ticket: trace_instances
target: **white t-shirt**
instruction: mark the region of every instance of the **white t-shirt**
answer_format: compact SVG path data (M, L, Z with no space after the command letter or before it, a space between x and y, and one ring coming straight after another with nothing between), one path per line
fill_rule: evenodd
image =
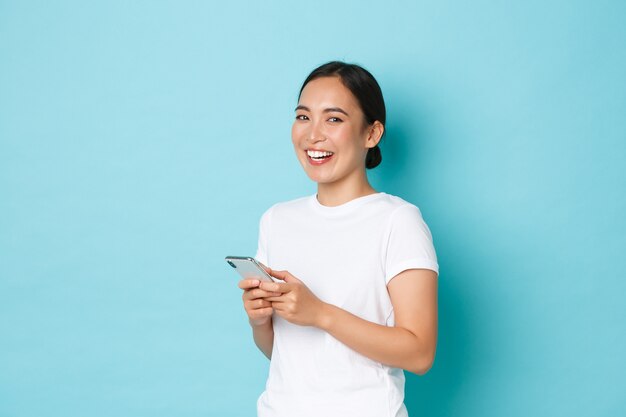
M374 323L390 326L394 325L393 307L386 286L393 277L406 269L429 269L438 272L438 266L430 232L417 207L397 197L383 193L377 193L355 199L337 207L323 206L312 196L274 205L261 217L257 259L275 270L287 270L303 282L320 299ZM402 370L384 365L361 355L318 328L295 325L273 314L274 340L267 387L257 402L258 417L300 417L315 416L403 417L408 415L404 402L404 374Z

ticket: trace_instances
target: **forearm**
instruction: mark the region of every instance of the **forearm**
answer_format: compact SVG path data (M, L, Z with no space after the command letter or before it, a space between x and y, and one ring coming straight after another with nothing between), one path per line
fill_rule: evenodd
M360 318L344 310L329 304L324 304L322 318L318 327L324 330L341 342L357 352L373 360L389 366L401 368L417 374L423 374L430 368L434 359L435 349L434 343L425 337L421 337L404 328L380 325Z
M267 358L271 359L273 344L274 335L273 326L271 318L266 324L260 325L251 325L253 332L253 337L256 345Z

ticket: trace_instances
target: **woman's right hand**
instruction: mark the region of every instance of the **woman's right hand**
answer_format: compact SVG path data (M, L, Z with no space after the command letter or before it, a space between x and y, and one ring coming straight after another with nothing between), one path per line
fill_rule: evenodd
M259 288L260 280L256 279L244 279L240 281L238 286L244 291L242 295L243 304L252 326L263 326L270 322L273 311L271 306L271 302L265 300L266 297L273 297L280 296L280 293L270 292L263 290Z

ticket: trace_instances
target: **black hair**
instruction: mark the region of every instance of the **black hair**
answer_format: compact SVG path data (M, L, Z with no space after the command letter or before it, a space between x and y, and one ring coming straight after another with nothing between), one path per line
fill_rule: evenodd
M384 127L386 120L386 109L381 89L377 81L370 72L358 65L337 61L331 61L313 70L305 80L299 92L299 98L307 84L315 79L334 76L339 78L345 87L348 88L357 100L364 114L366 123L371 126L375 121L379 121ZM378 145L368 150L365 163L367 169L372 169L379 165L382 160L382 156L379 146Z

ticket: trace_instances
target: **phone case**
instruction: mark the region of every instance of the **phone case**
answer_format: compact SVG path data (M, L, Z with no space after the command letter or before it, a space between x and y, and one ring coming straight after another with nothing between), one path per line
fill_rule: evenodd
M267 273L255 259L251 257L231 256L227 256L225 259L228 264L237 271L242 278L247 279L259 279L267 281L273 281L271 277Z

